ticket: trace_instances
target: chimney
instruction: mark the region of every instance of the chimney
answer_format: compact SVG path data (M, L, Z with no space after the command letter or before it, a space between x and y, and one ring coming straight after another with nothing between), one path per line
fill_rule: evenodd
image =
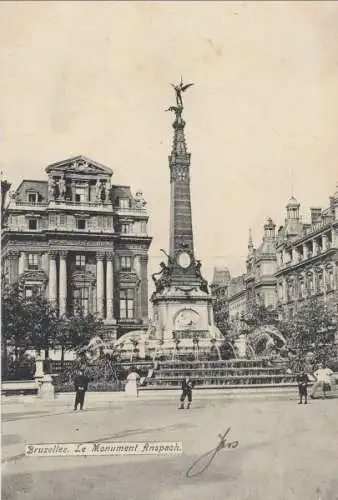
M316 208L312 207L311 209L310 207L311 215L311 224L315 224L321 221L322 209L323 208Z

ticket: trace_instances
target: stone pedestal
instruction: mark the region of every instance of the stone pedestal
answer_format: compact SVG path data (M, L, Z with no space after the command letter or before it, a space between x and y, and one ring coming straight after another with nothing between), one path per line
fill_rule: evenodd
M48 375L44 375L40 383L39 396L41 399L48 400L54 400L55 398L55 389L53 383L52 376L47 374Z
M139 377L137 373L133 372L129 374L127 378L127 382L125 388L125 393L127 396L131 396L138 397L138 381Z
M41 383L42 380L44 376L43 367L43 358L37 354L35 364L36 364L36 368L34 376L34 378L38 386L40 387Z

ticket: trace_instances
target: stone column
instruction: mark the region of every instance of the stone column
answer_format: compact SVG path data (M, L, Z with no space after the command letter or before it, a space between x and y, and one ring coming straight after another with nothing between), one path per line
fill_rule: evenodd
M106 255L107 262L106 273L106 295L107 303L106 301L107 313L107 320L113 320L114 318L113 298L114 290L114 283L113 260L113 252L107 252Z
M283 277L282 280L282 289L283 289L282 293L282 297L283 303L287 303L288 299L287 292L287 282L285 277Z
M57 252L53 250L49 252L49 282L48 297L50 302L55 306L57 305L57 275L56 260Z
M67 294L67 259L66 261L67 255L67 251L60 251L60 261L59 284L59 312L60 316L66 314Z
M307 245L305 243L303 246L303 250L304 260L308 259L309 257L309 249Z
M323 286L323 290L322 288L324 298L324 302L326 302L327 283L327 272L324 265L323 267L322 265L322 272Z
M296 248L294 246L292 249L292 263L294 264L298 262L298 252Z
M148 322L148 270L147 272L148 256L146 255L140 255L140 276L141 282L140 286L141 300L141 316L144 322Z
M27 265L27 256L25 252L21 252L19 258L19 265L18 274L19 276L23 274L25 272Z
M75 199L76 189L76 184L74 180L72 180L71 183L71 199L74 203Z
M312 240L313 246L313 256L317 255L318 253L319 247L318 249L318 244L316 240Z
M329 247L329 242L328 237L325 233L325 235L322 235L322 247L324 253Z
M141 294L142 296L141 287L141 268L140 257L139 255L135 255L133 259L133 268L136 273L136 274L140 281L135 289L135 302L134 306L135 310L135 316L136 318L140 318L142 317L141 304Z
M102 318L104 314L104 266L103 261L104 257L104 253L98 252L96 257L97 261L96 278L96 286L97 308L97 312Z
M9 250L8 254L7 255L9 262L9 283L12 284L17 280L18 276L18 270L19 252L15 250Z
M290 258L289 253L288 251L284 249L283 252L283 262L284 264L288 264L290 262Z

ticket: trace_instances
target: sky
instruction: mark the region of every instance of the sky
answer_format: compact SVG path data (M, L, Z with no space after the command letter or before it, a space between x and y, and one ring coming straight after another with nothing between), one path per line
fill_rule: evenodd
M183 79L194 84L184 95L187 145L191 154L191 193L196 257L202 260L205 277L211 281L214 266L228 267L233 276L244 271L249 228L252 228L254 244L259 246L266 217L272 217L278 227L284 223L286 204L292 193L301 204L301 212L306 220L311 206L328 206L328 197L335 192L338 179L338 2L82 2L0 2L0 76L1 86L0 109L0 168L15 187L24 179L45 179L45 166L80 153L113 169L112 183L130 185L133 192L142 189L150 214L149 232L153 239L150 251L149 270L155 273L162 258L159 249L169 246L169 178L168 157L171 149L173 116L164 110L175 102L171 84Z

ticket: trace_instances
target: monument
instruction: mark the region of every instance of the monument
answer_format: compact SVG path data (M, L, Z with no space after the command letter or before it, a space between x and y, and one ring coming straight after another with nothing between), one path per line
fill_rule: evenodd
M210 339L221 339L221 334L214 324L213 317L212 301L207 282L203 277L201 271L201 261L196 259L194 249L191 202L190 193L190 164L191 156L187 149L184 130L186 121L182 118L183 106L182 93L194 84L183 84L183 80L177 85L173 85L176 95L176 105L166 110L174 113L175 119L173 123L174 135L172 149L169 159L170 179L171 192L170 197L170 220L169 253L161 249L166 258L166 262L161 262L159 272L153 274L152 278L155 285L155 291L150 299L153 305L153 324L149 336L149 340L153 339L162 340L165 344L176 341L180 341L180 348L194 349L197 342L201 348L204 344L210 348Z
M160 264L160 270L151 276L156 288L150 300L153 306L153 319L146 334L140 331L129 332L118 339L115 347L132 348L132 342L142 343L146 354L156 357L159 350L163 353L176 352L179 344L180 353L186 351L196 353L196 349L209 349L216 344L216 349L223 338L222 334L214 324L213 318L212 299L207 282L201 274L201 261L196 259L194 249L190 192L190 164L191 156L187 150L184 131L186 123L182 117L183 109L182 93L194 84L183 84L183 80L178 84L173 86L176 96L176 105L169 107L168 111L173 112L175 116L173 124L174 134L172 149L169 159L171 193L170 198L170 219L169 252L161 249L164 255L164 260Z

